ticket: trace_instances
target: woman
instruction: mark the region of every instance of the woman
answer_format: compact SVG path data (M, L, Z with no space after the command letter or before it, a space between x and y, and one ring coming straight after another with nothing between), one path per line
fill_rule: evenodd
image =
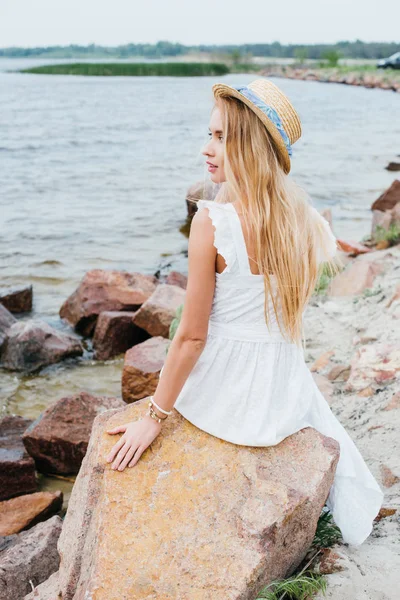
M307 196L288 176L293 145L301 135L300 119L287 97L268 79L258 79L247 86L213 85L215 101L209 127L210 140L203 150L212 181L221 185L215 201L200 200L191 224L188 253L188 277L186 295L181 320L170 346L157 388L149 403L149 411L138 421L108 430L110 434L123 433L106 458L120 472L127 466L134 466L144 451L158 435L173 407L197 427L228 442L252 446L273 446L302 428L310 426L340 442L340 455L333 484L326 503L342 533L345 542L358 545L372 532L372 523L382 504L383 494L351 438L335 416L317 386L304 360L302 317L324 264L335 275L342 266L336 255L336 240L327 222L309 202Z

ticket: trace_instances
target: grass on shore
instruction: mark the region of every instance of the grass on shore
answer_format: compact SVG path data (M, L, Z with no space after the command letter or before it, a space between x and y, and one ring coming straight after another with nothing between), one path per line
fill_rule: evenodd
M229 72L229 67L222 63L177 63L72 63L48 65L41 66L20 70L24 73L47 74L77 75L94 76L205 76L224 75Z

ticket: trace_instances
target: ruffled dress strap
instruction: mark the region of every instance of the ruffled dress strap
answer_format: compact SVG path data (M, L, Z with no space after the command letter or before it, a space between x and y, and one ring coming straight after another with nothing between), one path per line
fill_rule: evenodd
M335 256L338 248L337 245L337 240L326 218L314 207L310 205L312 213L317 229L317 238L318 242L317 251L317 264L329 260Z
M198 210L205 208L209 208L209 216L215 229L214 234L214 245L216 248L218 253L224 258L226 265L223 273L231 273L236 271L237 263L237 259L235 245L232 236L228 210L230 209L224 204L209 200L198 200L197 203Z

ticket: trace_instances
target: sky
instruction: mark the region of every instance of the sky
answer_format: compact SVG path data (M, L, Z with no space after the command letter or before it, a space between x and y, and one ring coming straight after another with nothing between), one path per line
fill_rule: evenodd
M400 0L277 0L273 2L269 0L70 0L0 0L0 47L18 46L25 47L78 44L83 45L94 43L107 46L114 46L127 43L154 43L163 40L186 45L217 44L271 43L278 40L281 44L297 43L304 44L327 43L349 40L400 42Z

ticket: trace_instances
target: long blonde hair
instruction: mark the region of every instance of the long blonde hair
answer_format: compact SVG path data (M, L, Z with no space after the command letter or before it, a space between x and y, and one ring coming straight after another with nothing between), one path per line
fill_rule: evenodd
M255 257L259 272L264 275L265 302L264 307L266 323L269 329L268 298L271 298L281 332L292 343L300 344L303 339L303 313L326 264L330 275L336 275L343 265L338 257L331 258L324 246L324 231L319 219L315 219L315 211L310 209L311 202L306 192L283 171L271 137L265 127L255 113L241 101L231 97L223 97L216 100L213 109L218 107L221 112L225 140L224 151L224 168L226 180L219 189L216 202L240 202L249 234L254 241ZM273 273L276 280L276 293L280 300L278 305L269 273ZM324 261L317 263L318 252L323 252Z

